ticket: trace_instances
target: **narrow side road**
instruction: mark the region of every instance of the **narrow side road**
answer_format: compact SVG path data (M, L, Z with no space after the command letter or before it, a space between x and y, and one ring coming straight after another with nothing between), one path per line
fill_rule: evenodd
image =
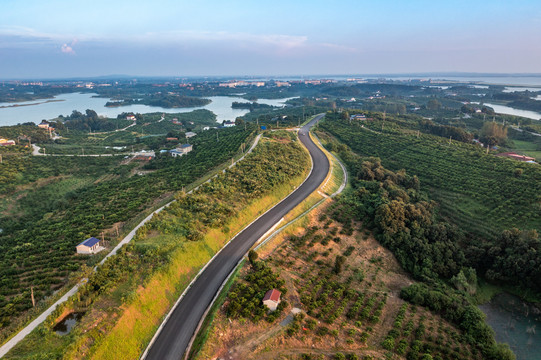
M324 115L319 115L300 129L299 136L300 140L308 150L312 158L313 168L311 173L302 185L281 202L260 217L241 232L220 251L185 292L180 301L160 329L142 358L152 360L177 360L182 359L202 317L223 282L256 241L281 219L286 214L317 189L327 176L330 166L328 159L325 155L314 143L308 134L311 127L315 125Z

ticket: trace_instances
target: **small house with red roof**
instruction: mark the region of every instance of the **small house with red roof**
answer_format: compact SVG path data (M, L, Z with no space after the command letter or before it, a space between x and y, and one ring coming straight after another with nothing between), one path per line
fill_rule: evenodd
M262 301L265 306L271 311L275 311L277 308L280 302L281 292L275 289L274 289L267 291Z

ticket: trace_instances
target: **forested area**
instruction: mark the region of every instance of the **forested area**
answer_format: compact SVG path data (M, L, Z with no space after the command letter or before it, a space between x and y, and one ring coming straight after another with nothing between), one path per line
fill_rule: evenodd
M417 175L430 197L438 203L437 213L439 217L458 225L468 233L490 239L497 237L503 230L518 227L525 230L541 229L541 218L539 214L539 206L541 199L541 169L538 165L519 162L493 156L480 147L439 137L422 134L418 136L415 123L408 121L396 121L388 116L384 122L381 115L375 116L371 121L349 123L339 114L328 114L320 127L330 132L355 152L363 156L372 156L380 158L383 166L393 171L404 169L412 175ZM338 145L331 145L332 150L336 150Z
M18 125L10 126L0 126L0 137L13 140L20 141L21 144L24 145L28 144L29 140L33 143L40 142L49 141L49 135L47 131L38 127L33 123L27 123Z
M50 176L73 176L83 178L109 171L101 181L87 183L73 192L61 194L60 198L49 197L47 192L43 193L49 203L39 206L29 222L21 222L16 217L4 216L2 220L3 231L0 236L0 320L4 329L23 311L31 307L30 286L34 286L34 295L38 301L64 284L69 274L78 269L81 263L87 261L87 257L74 255L75 245L90 236L99 236L102 230L111 229L113 225L129 220L146 209L159 199L181 189L218 165L230 159L241 150L241 144L246 143L251 131L238 128L221 129L219 142L214 130L199 135L193 140L194 150L187 155L174 159L156 159L155 171L143 176L129 176L130 167L114 166L115 158L86 158L20 157L19 167L14 168L16 181L7 179L4 183L3 194L7 195L19 185ZM32 201L40 201L39 194L30 194ZM21 199L21 207L26 201Z
M141 104L150 106L154 106L166 108L173 108L194 107L203 106L209 104L211 100L203 98L173 94L153 93L155 94L147 94L138 99L126 99L118 101L110 101L105 104L106 107L115 107L128 105Z
M116 119L112 119L100 117L98 115L94 110L87 109L84 114L75 110L69 116L60 116L59 121L54 125L56 129L61 130L67 129L87 132L108 131L112 131L124 128L132 123L124 117Z

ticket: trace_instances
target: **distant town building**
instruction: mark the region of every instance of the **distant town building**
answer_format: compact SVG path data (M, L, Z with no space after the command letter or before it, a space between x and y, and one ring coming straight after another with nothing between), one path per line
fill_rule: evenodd
M186 132L185 134L186 138L190 138L195 136L198 135L194 132Z
M104 249L104 247L100 245L100 240L94 237L92 237L87 239L78 245L76 247L77 253L80 254L94 254Z
M362 114L355 114L350 116L350 120L366 120L366 115Z
M2 138L0 138L0 146L9 146L14 145L17 143L13 140L10 140Z
M169 151L171 155L171 156L175 157L182 156L192 151L193 150L193 146L190 144L183 144L178 146L176 146L178 147Z
M47 120L42 120L42 121L39 125L38 123L38 127L43 129L48 130L50 126L49 122L45 121Z
M265 82L261 81L244 81L240 80L242 81L230 81L223 83L219 83L219 87L225 87L234 88L238 86L253 86L260 87L265 86Z
M235 122L227 120L223 122L223 126L226 127L233 127L235 126Z
M127 120L136 121L136 117L133 115L128 115L126 118Z
M281 292L275 289L274 289L267 291L262 301L265 306L271 311L275 311L277 308L280 302Z
M168 137L167 136L166 141L178 141L178 138L174 137Z
M142 150L142 151L134 153L134 155L133 160L140 161L149 161L154 159L155 157L155 152L153 151L148 151Z
M275 84L277 87L289 87L292 85L289 82L285 81L276 81Z

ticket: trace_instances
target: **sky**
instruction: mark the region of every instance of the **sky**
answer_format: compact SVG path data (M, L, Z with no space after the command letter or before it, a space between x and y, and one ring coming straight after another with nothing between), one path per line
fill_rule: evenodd
M125 1L80 0L76 1L54 0L0 0L0 79L74 77L86 77L118 74L138 76L227 76L258 75L271 76L329 74L379 74L443 72L541 73L541 1L537 0L433 0L429 1L299 0L255 0Z

